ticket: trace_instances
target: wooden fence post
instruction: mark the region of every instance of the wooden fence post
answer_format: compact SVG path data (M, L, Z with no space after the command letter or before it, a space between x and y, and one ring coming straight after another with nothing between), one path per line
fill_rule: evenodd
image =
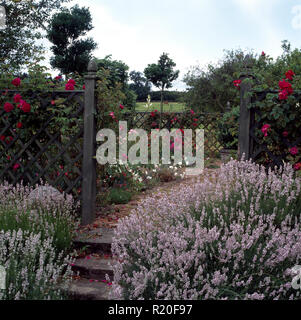
M240 108L239 127L238 150L238 159L240 160L245 153L244 160L249 160L252 154L251 141L250 133L251 121L251 110L247 107L250 105L251 99L250 95L247 94L251 92L251 84L242 82L240 86ZM245 74L240 77L242 81L247 78L250 78L250 75Z
M88 68L88 75L85 76L85 86L84 109L84 132L83 155L83 167L82 172L83 176L82 185L82 215L81 219L82 225L86 225L92 223L95 218L96 196L96 161L95 157L96 151L96 127L95 123L96 107L96 99L95 95L96 81L96 74L97 66L95 61L90 61Z

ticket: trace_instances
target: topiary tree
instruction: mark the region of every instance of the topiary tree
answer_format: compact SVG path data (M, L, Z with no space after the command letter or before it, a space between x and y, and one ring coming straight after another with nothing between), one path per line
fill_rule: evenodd
M179 70L174 70L176 63L170 58L169 58L167 53L163 53L160 57L157 64L150 64L145 68L144 73L146 78L153 83L154 86L158 87L161 91L161 99L160 110L162 115L163 109L163 96L164 90L172 87L172 82L178 78L179 74Z
M62 74L67 74L76 72L80 74L86 72L88 64L92 57L91 53L97 46L97 45L92 38L81 39L84 35L93 28L92 23L92 18L89 9L85 7L81 8L77 5L69 9L64 9L52 17L47 34L48 40L54 44L51 48L54 55L50 61L51 66L60 70Z

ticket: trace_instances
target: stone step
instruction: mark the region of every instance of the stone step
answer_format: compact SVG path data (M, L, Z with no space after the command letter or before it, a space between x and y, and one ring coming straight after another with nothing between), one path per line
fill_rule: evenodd
M105 276L107 273L112 281L113 279L113 267L110 265L114 263L114 260L111 258L96 257L92 255L93 256L88 256L84 258L80 258L76 259L71 269L75 272L79 272L80 276L85 278L101 280L106 280Z
M85 233L78 233L77 237L76 237L73 242L76 249L87 247L87 252L99 253L106 254L110 254L111 252L111 245L114 231L113 229L101 228L95 228L95 229L88 231L83 232Z
M69 298L73 300L108 300L109 289L110 290L111 289L109 285L105 283L101 282L92 281L88 279L81 278L81 279L73 281L68 291Z

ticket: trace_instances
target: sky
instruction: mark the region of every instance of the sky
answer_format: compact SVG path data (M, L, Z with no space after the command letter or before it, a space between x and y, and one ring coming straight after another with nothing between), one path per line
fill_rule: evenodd
M173 90L185 90L185 85L182 81L184 76L191 67L197 65L204 67L209 63L216 63L224 56L224 50L236 49L251 50L259 54L263 51L274 58L281 54L281 40L288 40L294 48L301 48L301 1L285 0L175 0L74 0L68 6L76 4L90 8L93 19L94 29L88 33L99 44L94 53L95 57L102 58L111 53L113 59L121 60L129 66L130 70L143 71L146 66L151 63L156 63L163 52L167 52L177 65L176 68L180 70L179 79L174 83Z

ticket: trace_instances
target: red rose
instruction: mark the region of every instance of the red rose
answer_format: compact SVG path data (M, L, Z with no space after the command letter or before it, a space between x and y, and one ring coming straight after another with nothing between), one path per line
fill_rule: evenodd
M240 85L242 81L240 80L234 80L233 83L235 87L240 88Z
M70 91L74 90L74 85L73 84L68 82L67 84L66 82L65 89L66 90L70 90Z
M293 166L294 170L299 171L297 170L301 170L301 162L297 163Z
M291 70L289 70L285 73L286 79L291 80L293 80L293 76L296 74Z
M151 117L155 117L155 112L151 112Z
M283 90L279 92L279 100L286 100L288 96L288 94L287 90Z
M19 103L21 101L22 97L20 94L16 94L14 97L14 101L15 103Z
M122 109L123 111L124 107L124 106L120 104L120 109Z
M73 85L77 84L76 83L75 80L71 79L69 79L67 83L69 83Z
M282 79L282 81L279 81L279 88L282 90L286 90L288 94L292 94L293 92L292 85L288 82L284 80L286 79Z
M14 108L12 104L10 103L6 103L5 102L4 107L5 112L11 112Z
M61 77L63 76L59 75L54 78L57 80L59 80L63 78Z
M84 91L85 89L85 83L82 88Z
M24 101L23 102L20 108L23 112L27 112L26 113L31 111L31 105Z
M282 133L283 137L287 137L288 135L288 133L289 132L285 131Z
M13 170L15 171L21 166L19 165L21 164L17 163L13 166Z
M17 123L17 128L20 128L18 129L22 128L22 123L20 122Z
M21 83L21 79L20 78L16 78L12 80L12 84L17 87L20 86Z
M291 86L287 88L287 91L289 95L293 93L293 88Z
M263 51L262 50L261 56L265 56L265 52Z
M1 135L0 138L1 141L4 141L5 140L5 136L3 135Z

